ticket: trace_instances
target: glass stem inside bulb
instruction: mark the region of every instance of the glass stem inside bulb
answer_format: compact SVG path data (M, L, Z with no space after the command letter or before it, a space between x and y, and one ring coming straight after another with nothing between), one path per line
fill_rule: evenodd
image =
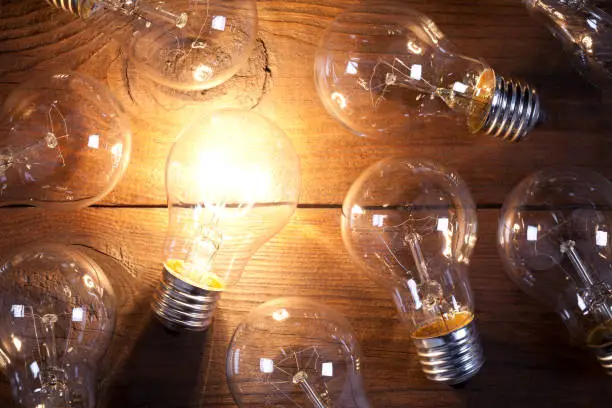
M419 234L415 233L407 233L406 240L409 246L422 282L430 280L429 274L427 268L426 262L422 252L420 244L419 245L420 238Z
M595 281L593 279L584 262L576 250L574 241L569 240L562 243L560 249L561 252L567 255L569 259L577 273L579 278L582 282L587 288L591 287L595 285Z
M56 315L48 314L42 317L42 323L44 334L42 356L46 363L47 367L57 367L57 358L56 339L55 330L54 326L58 319Z
M163 2L154 5L138 0L102 0L103 4L112 9L120 12L126 15L134 15L143 19L149 22L159 20L168 22L179 28L183 28L186 26L188 19L187 13L175 13L162 7Z
M330 408L317 393L312 385L310 384L308 374L304 371L298 371L293 377L293 383L299 385L302 390L307 396L309 400L315 408Z

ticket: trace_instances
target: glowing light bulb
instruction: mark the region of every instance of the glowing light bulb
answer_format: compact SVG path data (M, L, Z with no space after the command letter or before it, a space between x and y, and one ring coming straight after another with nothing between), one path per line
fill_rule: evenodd
M111 285L101 268L93 261L73 248L54 244L45 244L26 248L10 257L0 268L0 368L10 381L15 401L24 408L38 408L75 407L92 408L96 407L96 365L108 348L115 325L115 299Z
M342 233L345 245L353 259L371 279L390 291L402 319L408 326L424 372L430 380L452 384L461 383L477 373L484 361L474 320L474 305L466 270L476 239L477 222L475 206L468 189L458 175L426 160L393 158L377 162L362 173L351 187L344 201L342 211Z
M283 298L268 302L253 309L235 331L227 351L227 376L230 389L237 405L242 408L257 407L311 407L315 408L348 407L365 408L369 406L363 388L361 376L362 357L356 336L345 318L332 309L318 302L302 298Z
M606 90L612 89L612 58L610 52L610 40L612 21L609 7L603 2L597 2L597 6L590 0L524 0L525 5L532 15L545 24L556 39L560 41L566 53L578 71L596 86Z
M539 100L534 90L526 85L504 79L482 61L460 55L434 23L427 17L401 4L369 2L338 15L324 33L315 56L315 81L319 95L326 109L337 119L352 131L361 136L403 137L411 125L452 111L466 118L468 128L472 133L481 132L510 141L520 141L531 131L540 116Z
M258 249L288 223L297 205L300 187L299 159L291 143L282 130L268 120L252 112L233 110L221 110L201 118L184 130L175 143L167 161L166 180L170 221L165 246L163 276L153 303L153 309L165 325L173 329L204 330L209 326L220 293L238 281L248 261Z
M612 183L602 176L591 171L573 168L552 168L534 173L523 180L506 199L502 209L498 230L499 250L509 276L521 289L549 307L560 315L574 339L593 349L608 374L612 375L612 246L608 235L612 229Z
M122 45L137 68L159 83L174 89L187 90L199 90L212 88L231 78L247 60L254 46L257 30L257 13L255 0L213 0L201 1L179 0L168 1L146 0L46 0L49 4L77 15L101 31L113 34Z
M69 209L87 206L104 198L120 180L128 166L131 149L131 136L129 124L121 106L104 86L92 79L76 73L47 73L22 84L12 92L4 103L0 125L0 205L22 204Z

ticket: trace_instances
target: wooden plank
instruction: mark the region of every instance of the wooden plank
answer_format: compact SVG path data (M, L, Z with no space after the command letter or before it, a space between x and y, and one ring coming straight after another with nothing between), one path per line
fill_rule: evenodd
M103 203L111 205L156 205L165 203L164 178L165 158L176 135L187 122L218 105L253 108L274 120L288 133L301 157L303 174L302 204L339 204L351 183L373 161L392 155L422 156L439 161L457 170L468 182L478 204L499 204L512 186L528 173L545 166L564 164L592 167L612 177L612 165L606 152L610 149L608 105L602 104L600 96L575 73L548 32L529 17L521 3L502 0L488 1L406 1L406 5L415 7L430 15L467 55L482 57L501 73L510 77L523 77L538 88L549 120L528 142L510 146L486 136L468 135L460 122L438 121L423 131L400 137L393 141L365 140L354 136L325 112L314 89L312 74L313 55L319 38L336 13L353 3L346 1L258 1L260 16L260 41L248 67L221 88L203 93L163 93L126 64L116 44L63 14L52 12L39 0L5 1L0 18L0 95L5 95L19 82L42 70L63 67L88 73L108 84L129 112L134 131L132 163L122 181Z
M413 347L405 329L398 320L390 297L357 270L344 248L339 231L339 209L299 209L289 226L262 248L252 259L238 285L223 295L212 331L207 334L170 335L151 317L148 302L160 272L160 256L167 217L164 209L133 209L95 208L69 213L49 213L35 209L0 209L0 255L29 243L43 240L77 244L108 270L120 300L118 325L109 356L105 358L102 407L234 407L225 379L225 350L233 330L251 308L265 301L289 294L309 297L329 304L345 315L354 328L364 353L364 381L373 407L539 407L606 406L612 395L608 380L588 351L569 345L567 333L556 315L546 312L514 286L502 271L495 246L498 210L479 210L480 236L472 262L470 274L477 306L478 321L487 360L482 372L458 390L426 381L420 372ZM0 381L0 406L11 407L7 384Z

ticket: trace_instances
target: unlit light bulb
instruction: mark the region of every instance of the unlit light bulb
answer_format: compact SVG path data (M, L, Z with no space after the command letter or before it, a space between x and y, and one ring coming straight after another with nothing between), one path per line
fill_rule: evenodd
M51 5L77 15L102 32L113 34L123 47L137 68L157 82L171 88L183 90L197 90L208 89L223 83L234 75L248 59L255 42L257 30L257 13L255 0L212 0L202 1L180 0L167 1L147 0L47 0Z
M610 233L612 229L612 183L601 175L588 170L573 168L551 168L534 173L522 181L507 198L503 206L499 224L499 250L509 276L520 288L558 313L575 339L593 349L608 374L612 375L612 245Z
M153 309L165 325L173 329L204 330L210 325L214 309L221 292L237 282L249 260L259 248L287 224L297 205L300 188L299 159L290 141L282 130L268 120L253 112L234 110L220 110L201 118L184 130L175 143L168 158L166 169L166 185L170 220L165 245L163 275L153 302Z
M424 372L430 380L451 384L461 383L476 374L484 363L484 359L474 320L474 304L466 269L476 241L477 220L474 202L465 184L457 174L429 161L403 158L393 158L377 162L362 173L351 187L344 201L342 211L342 233L345 244L352 258L371 279L390 291L402 319L407 324Z
M342 123L355 133L364 136L404 137L416 121L431 119L450 111L465 117L470 132L481 132L510 141L519 141L529 133L538 121L540 110L538 96L532 88L517 82L505 80L481 60L466 57L457 52L431 19L401 4L369 2L338 15L324 33L316 53L315 64L315 81L319 95L326 109Z
M121 106L104 86L91 78L72 72L59 73L45 73L17 87L8 97L4 104L0 124L0 205L23 204L68 209L83 207L99 201L105 197L121 179L128 165L131 151L131 135L129 123Z
M588 0L524 0L525 5L532 15L544 23L556 39L560 41L566 53L578 71L597 87L609 91L612 87L612 15L604 2L595 2Z
M234 399L241 408L275 407L348 408L365 408L369 407L363 388L361 374L363 361L357 339L350 325L343 316L320 302L301 298L282 298L261 305L251 311L235 330L227 352L227 378Z
M0 269L0 368L10 381L15 401L25 408L64 408L68 407L91 408L96 407L96 366L110 344L116 317L113 289L101 268L92 260L73 248L54 244L44 244L23 249L1 264Z

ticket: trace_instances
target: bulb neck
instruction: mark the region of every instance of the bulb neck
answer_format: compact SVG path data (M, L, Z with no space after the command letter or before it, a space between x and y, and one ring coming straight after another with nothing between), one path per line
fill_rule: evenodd
M413 338L423 372L429 380L453 385L465 382L479 371L485 361L479 338L474 321L444 336L429 338Z
M501 139L511 142L517 142L523 140L534 127L539 123L541 116L539 97L534 89L528 85L511 80L507 80L500 76L496 76L496 82L488 113L483 121L481 128L476 130Z
M204 331L210 326L217 303L220 297L221 292L208 290L191 284L183 280L164 266L161 278L156 290L151 307L161 322L169 329L181 331Z

